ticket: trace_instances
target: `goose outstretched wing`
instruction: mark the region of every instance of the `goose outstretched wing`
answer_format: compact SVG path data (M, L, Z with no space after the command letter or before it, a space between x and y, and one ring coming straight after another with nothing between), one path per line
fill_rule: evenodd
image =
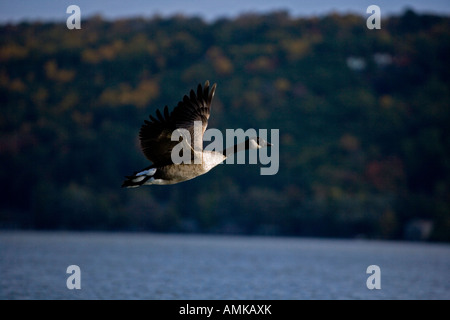
M149 115L150 121L145 120L140 130L139 136L140 140L141 148L145 156L156 166L168 165L172 163L171 154L173 147L179 143L178 141L171 141L171 137L174 130L179 129L185 129L189 131L191 139L191 145L198 150L202 150L203 142L203 135L207 127L210 111L211 104L216 88L216 83L210 89L209 81L206 81L203 87L199 84L197 88L197 92L191 90L189 96L185 95L183 99L178 104L170 114L167 105L162 112L156 110L156 117ZM197 121L201 122L201 130L194 130L194 123Z

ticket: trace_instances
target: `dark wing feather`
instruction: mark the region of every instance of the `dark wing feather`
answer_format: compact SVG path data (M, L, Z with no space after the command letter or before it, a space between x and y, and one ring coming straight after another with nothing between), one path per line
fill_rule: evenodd
M139 133L141 148L145 156L156 165L161 165L168 164L168 158L170 161L171 152L172 148L179 142L173 141L172 143L171 138L172 131L175 130L168 116L168 108L167 105L164 109L164 117L157 109L156 116L157 118L149 116L150 121L144 119L144 123L142 126Z
M215 92L216 84L209 88L209 81L206 81L204 87L199 84L197 90L197 95L192 89L189 96L185 96L178 104L170 114L167 105L164 109L162 114L160 110L156 110L156 118L150 115L149 117L151 121L145 120L141 128L139 133L141 148L145 156L155 165L159 166L171 164L171 154L173 147L179 143L178 141L171 141L171 136L173 131L179 128L187 129L191 135L191 145L200 150L202 149L203 139L203 134L207 126L210 113L210 107ZM201 121L201 130L195 133L194 126L194 121Z
M215 83L210 89L209 81L206 81L204 87L199 84L197 88L197 95L194 90L191 90L189 96L185 95L182 101L175 107L170 116L175 128L183 128L189 130L191 137L191 143L196 150L202 150L203 146L203 135L207 127L210 114L211 103L215 93L216 85ZM197 121L201 122L200 130L194 131L194 123Z

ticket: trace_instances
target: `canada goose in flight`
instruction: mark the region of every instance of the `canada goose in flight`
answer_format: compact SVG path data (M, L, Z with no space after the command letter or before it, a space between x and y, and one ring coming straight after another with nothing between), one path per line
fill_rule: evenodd
M199 151L197 147L203 145L203 135L207 127L210 111L211 103L215 93L216 83L210 88L208 80L203 87L199 83L196 94L192 89L189 96L185 95L170 114L166 105L163 113L156 111L156 118L150 115L149 117L151 121L145 120L139 132L141 148L144 154L153 164L146 168L127 177L121 186L129 188L155 184L162 185L174 184L192 179L206 173L226 159L229 154L248 149L257 149L272 145L263 139L258 137L251 138L242 143L219 152L203 150L202 146ZM195 148L189 145L191 152L191 160L201 160L188 163L175 164L171 159L172 149L181 142L171 140L172 133L178 129L185 129L190 133L191 139ZM202 127L201 133L194 129L194 121L201 121ZM187 143L187 139L183 139L181 143Z

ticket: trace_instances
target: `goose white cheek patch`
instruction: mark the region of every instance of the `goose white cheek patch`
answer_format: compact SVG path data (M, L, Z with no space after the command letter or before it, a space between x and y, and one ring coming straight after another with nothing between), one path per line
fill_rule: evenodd
M278 173L279 169L279 129L271 129L271 135L270 140L266 139L267 135L267 130L262 128L259 132L259 136L268 141L272 144L269 148L262 148L258 149L259 155L259 160L261 164L266 165L270 165L265 167L260 168L260 175L274 175ZM265 134L262 133L263 129ZM267 154L270 153L270 156Z

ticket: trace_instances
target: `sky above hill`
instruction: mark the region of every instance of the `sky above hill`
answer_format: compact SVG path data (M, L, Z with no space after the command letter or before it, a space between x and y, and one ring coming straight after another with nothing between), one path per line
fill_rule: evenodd
M386 15L399 14L407 8L420 12L435 13L446 15L450 15L450 0L395 0L308 0L304 1L298 0L197 0L190 1L182 0L130 0L126 1L108 0L42 0L38 1L18 0L12 1L0 0L0 23L27 21L62 21L67 19L66 7L73 4L80 6L82 19L99 13L103 18L112 19L137 16L148 17L156 15L169 16L177 14L192 16L199 16L209 21L224 17L234 17L240 14L252 12L261 13L277 10L288 10L292 16L302 16L321 15L333 12L345 13L350 12L365 15L367 7L371 5L378 5L381 9L381 13Z

